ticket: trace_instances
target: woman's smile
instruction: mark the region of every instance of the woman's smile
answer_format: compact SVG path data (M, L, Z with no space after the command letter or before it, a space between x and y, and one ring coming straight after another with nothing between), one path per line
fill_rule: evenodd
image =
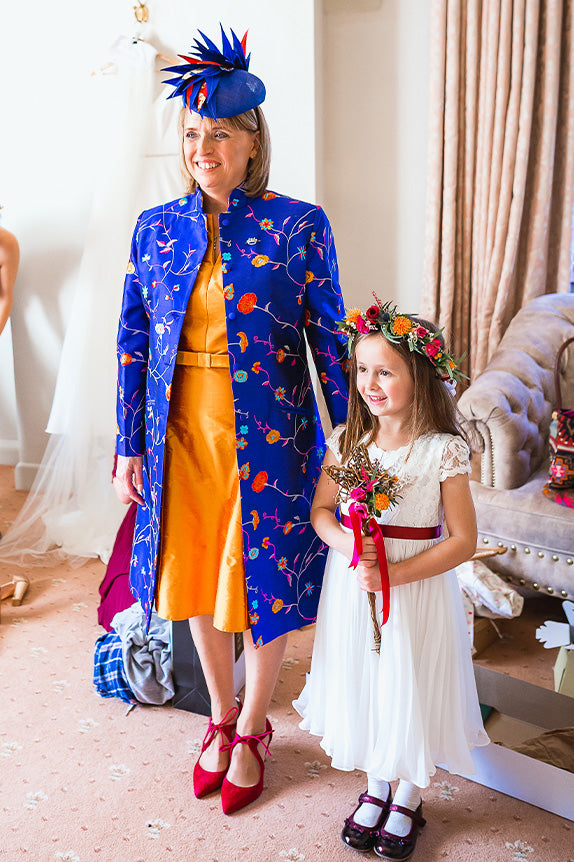
M197 161L196 164L199 169L203 171L208 171L218 167L220 164L219 162L215 162Z
M248 171L250 159L256 154L259 144L259 132L251 132L241 128L235 128L224 120L215 121L208 118L203 118L197 113L188 111L185 118L183 136L183 148L186 165L191 175L200 187L207 198L207 211L226 211L228 203L230 193L245 180Z

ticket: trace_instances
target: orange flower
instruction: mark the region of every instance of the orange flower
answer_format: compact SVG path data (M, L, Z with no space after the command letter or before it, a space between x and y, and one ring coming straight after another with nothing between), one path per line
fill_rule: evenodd
M274 613L278 613L282 608L284 604L283 600L279 599L276 599L273 603L272 608L272 612Z
M238 310L244 314L251 313L257 302L257 297L255 293L245 293L239 300L237 306Z
M266 436L266 441L270 444L272 444L276 442L280 439L280 434L277 430L273 429L271 430L270 430Z
M134 274L136 270L135 269L133 262L129 261L129 262L127 266L127 271L126 269L128 275Z
M377 493L376 496L376 505L379 510L385 510L389 507L390 503L389 497L383 493Z
M291 530L293 527L293 522L289 521L284 525L283 530L284 534L288 534Z
M328 379L327 376L326 372L321 372L320 377L322 382L326 384Z
M253 519L253 526L256 530L259 524L260 520L257 510L253 510L249 513L252 515Z
M304 314L305 318L304 323L305 327L309 326L310 320L311 318L310 311L306 308Z
M224 287L223 291L223 295L225 299L229 300L233 299L234 295L234 287L233 283L230 284Z
M272 199L276 197L276 194L272 192L268 191L267 191L263 193L262 197L264 200L268 200Z
M257 374L259 373L261 364L258 360L257 362L254 363L252 367L252 371Z
M260 471L255 477L252 484L252 488L254 492L258 493L262 491L266 484L268 479L268 473L264 471Z
M309 283L314 280L315 277L312 271L306 271L305 276L305 284Z
M241 331L242 332L238 332L238 333L240 340L240 347L242 354L247 349L248 343L248 339L245 332Z
M240 479L248 479L250 474L250 466L249 462L246 462L239 470L239 475Z
M255 256L252 260L252 265L259 268L269 263L269 256L261 254Z
M131 364L132 360L132 356L128 353L123 353L120 358L120 361L121 365L125 366Z
M166 387L166 400L168 400L169 402L171 395L171 383L170 385Z
M261 543L263 548L267 549L269 545L269 537L267 536L265 537L264 537Z
M402 336L407 335L413 328L413 324L410 318L404 316L398 315L394 320L392 324L392 330L395 335Z
M356 323L357 319L362 316L362 309L352 308L347 312L346 317L346 321L348 324L352 324Z
M283 362L285 358L285 352L283 349L279 349L276 354L276 358L279 363Z

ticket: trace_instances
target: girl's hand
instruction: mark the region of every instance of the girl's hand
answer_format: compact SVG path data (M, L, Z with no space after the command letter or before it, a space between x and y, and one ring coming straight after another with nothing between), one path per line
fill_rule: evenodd
M381 591L381 577L375 543L371 536L363 537L363 551L359 559L359 564L356 570L357 580L361 589L369 592Z
M119 491L130 499L141 505L145 503L143 496L143 460L142 456L125 456L117 455L116 478L119 483Z

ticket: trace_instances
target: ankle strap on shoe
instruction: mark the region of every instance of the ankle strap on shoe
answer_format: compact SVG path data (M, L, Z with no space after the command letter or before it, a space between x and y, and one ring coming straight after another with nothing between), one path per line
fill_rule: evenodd
M271 727L259 735L249 735L241 736L236 733L234 739L230 742L221 746L219 751L224 751L229 749L233 749L237 744L249 744L250 741L254 741L262 744L267 754L269 757L271 753L267 744L264 739L269 736L269 745L274 731Z
M395 811L404 815L408 817L414 821L418 826L423 827L426 823L426 821L419 812L419 810L422 810L420 804L415 812L411 809L392 803L389 807L389 813Z
M219 731L225 733L226 729L231 729L235 723L240 710L240 706L239 702L235 706L231 707L223 717L220 722L216 723L213 722L211 716L209 719L208 729L203 742L204 747L208 747Z
M359 804L369 803L382 808L386 807L389 801L390 800L383 800L379 798L372 796L366 792L365 792L360 795L359 800Z

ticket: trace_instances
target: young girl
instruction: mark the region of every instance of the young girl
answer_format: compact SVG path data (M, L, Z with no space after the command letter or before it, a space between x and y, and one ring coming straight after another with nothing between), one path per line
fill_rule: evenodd
M347 425L337 427L330 437L324 465L343 466L358 443L367 443L370 458L398 479L398 501L375 520L381 524L402 526L401 537L384 540L390 585L390 614L381 631L380 655L376 652L367 592L375 592L380 605L381 573L374 539L366 536L356 571L349 567L355 548L348 503L340 505L341 523L335 515L338 485L323 472L318 483L310 518L317 533L330 546L320 602L311 668L304 690L294 705L303 717L301 727L320 737L335 769L366 771L368 787L354 812L346 819L341 838L349 846L364 853L372 849L385 860L407 860L413 853L419 828L424 826L420 790L428 785L437 765L459 774L474 772L470 748L489 743L482 725L460 593L453 568L473 555L476 545L476 521L469 486L469 450L457 421L452 382L460 373L454 360L445 350L441 336L426 322L397 313L393 306L377 304L362 313L354 308L339 326L348 334L351 365ZM447 530L443 539L420 538L422 527L426 536L437 535L444 519ZM389 782L400 779L393 799Z

